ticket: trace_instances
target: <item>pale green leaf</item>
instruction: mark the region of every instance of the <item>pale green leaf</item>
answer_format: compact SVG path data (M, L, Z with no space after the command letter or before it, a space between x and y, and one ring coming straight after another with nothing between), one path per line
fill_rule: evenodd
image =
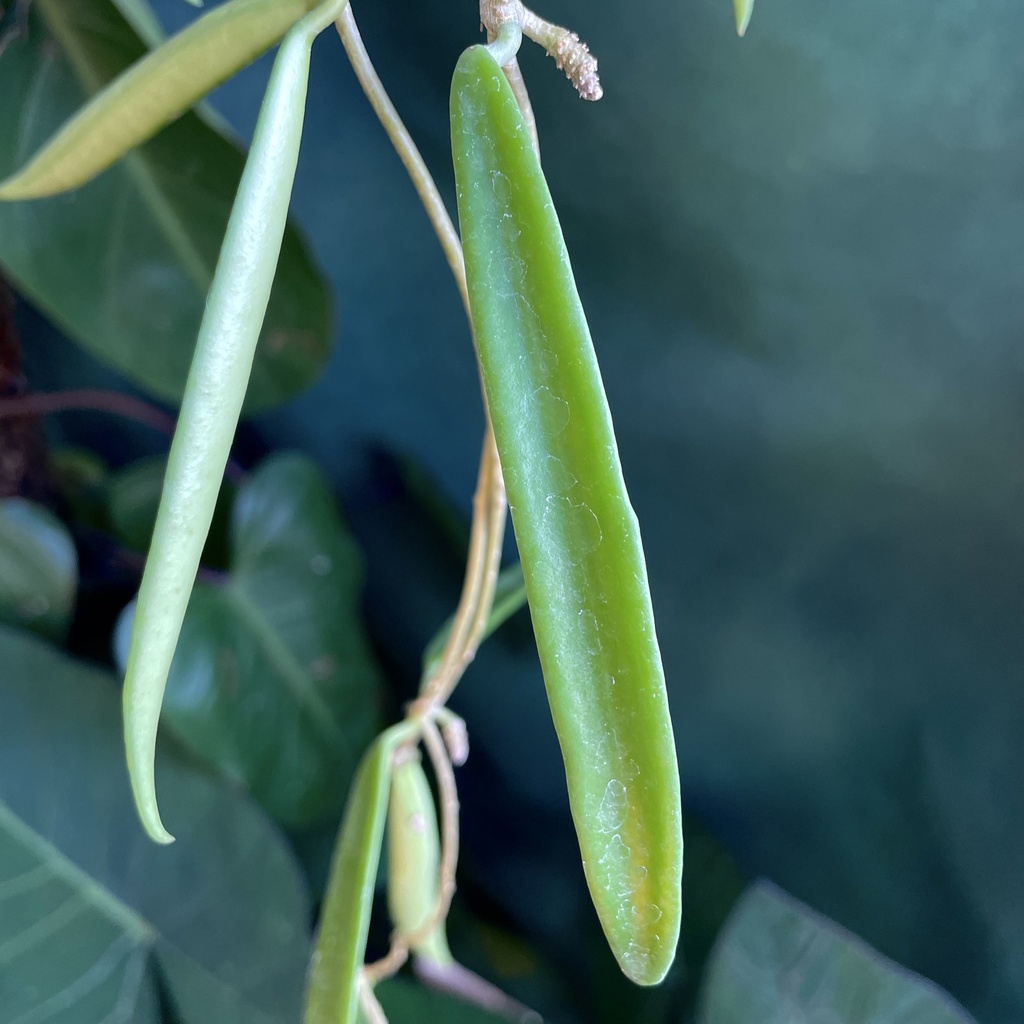
M363 759L355 778L336 847L307 986L305 1024L356 1024L358 1016L358 978L363 965L378 866L387 812L392 760L398 747L414 735L414 727L403 723L392 727L378 737Z
M196 755L227 777L246 786L273 816L292 827L306 827L341 810L357 761L377 731L381 678L362 624L360 607L363 573L360 554L339 515L325 478L313 463L298 455L277 455L263 464L240 487L232 514L229 572L222 585L201 581L192 594L167 682L161 721ZM118 626L115 648L123 669L133 609L129 607ZM152 468L140 464L134 490L143 506L151 498ZM136 513L128 514L130 495L123 494L123 518L143 528Z
M735 17L737 32L740 37L744 36L749 25L753 10L754 4L754 0L733 0Z
M12 283L74 340L160 398L176 401L181 397L213 273L244 164L240 151L191 110L97 179L69 196L0 204L0 262ZM11 42L0 61L0 93L4 104L0 122L0 176L22 164L80 107L147 53L147 46L110 0L78 0L74 3L33 4L28 35ZM285 233L276 278L246 394L246 410L253 411L281 402L309 384L322 365L329 346L329 315L327 291L296 231Z
M46 197L81 186L185 112L208 92L264 52L315 5L316 0L228 0L143 57L96 94L19 172L0 183L0 201ZM90 75L87 55L80 50L78 36L61 0L35 0L55 36L72 61ZM154 38L152 23L144 23L148 39Z

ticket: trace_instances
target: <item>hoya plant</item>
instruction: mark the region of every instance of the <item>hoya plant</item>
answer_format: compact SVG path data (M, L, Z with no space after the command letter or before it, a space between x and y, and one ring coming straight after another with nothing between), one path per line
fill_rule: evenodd
M687 928L679 768L639 523L629 502L609 405L540 151L540 139L518 56L523 46L540 45L586 101L602 96L596 59L576 33L515 0L484 0L464 12L466 48L451 73L450 141L458 226L370 61L349 0L226 0L166 40L146 5L39 1L7 12L6 63L31 59L26 50L37 32L62 49L90 98L59 128L23 96L23 118L36 119L48 137L30 152L21 144L45 133L20 129L15 165L0 185L4 210L31 211L38 207L53 229L42 255L17 241L7 259L13 281L30 297L54 266L73 264L75 232L104 230L75 220L75 192L122 174L152 220L151 231L185 275L166 307L147 311L174 319L179 300L203 311L189 365L146 346L146 304L127 317L120 308L93 309L86 293L53 314L81 341L167 399L181 399L171 424L138 398L64 395L64 405L104 408L174 432L167 457L112 473L79 450L52 459L66 507L92 531L111 533L137 552L138 595L122 610L113 641L122 679L124 774L146 837L122 838L123 818L98 840L110 863L3 783L3 896L21 900L39 884L56 887L49 910L26 902L0 926L0 1020L304 1020L306 1024L539 1017L527 993L506 991L486 966L460 964L450 930L462 828L457 770L467 762L473 728L448 707L481 643L526 604L563 764L580 865L606 946L627 983L667 994L632 1004L638 1019L720 1024L826 1014L842 1022L965 1022L971 1018L935 987L890 962L772 885L755 884L737 901L741 882L697 825L697 870L732 912ZM288 216L302 139L313 41L332 31L406 169L454 277L470 327L486 419L459 603L425 651L418 691L404 706L381 712L380 679L367 638L360 632L358 559L319 469L301 454L275 454L250 472L232 456L239 419L300 389L315 376L326 331L326 297ZM42 508L18 497L3 504L3 541L19 571L6 581L9 616L23 628L59 637L72 599L75 553L60 522ZM110 763L111 686L22 631L7 640L11 660L37 679L47 701L62 702L57 678L72 675L93 733L68 749L67 769ZM209 92L276 45L276 55L243 167L202 102ZM338 824L313 931L293 856L265 814L294 835L314 823ZM89 923L72 956L47 971L33 960L20 961L81 918ZM252 923L221 924L217 901L204 902L204 886L215 885L252 909ZM60 408L21 394L6 410L9 418ZM48 741L29 731L16 755L28 765ZM518 562L502 563L510 513ZM752 6L736 0L736 29L746 33ZM45 606L24 601L47 573ZM177 842L164 822L165 794L173 805ZM696 949L685 972L674 965L678 950ZM302 1009L292 999L294 978L302 977ZM16 216L0 221L13 238L19 230ZM540 998L544 1013L572 1013Z

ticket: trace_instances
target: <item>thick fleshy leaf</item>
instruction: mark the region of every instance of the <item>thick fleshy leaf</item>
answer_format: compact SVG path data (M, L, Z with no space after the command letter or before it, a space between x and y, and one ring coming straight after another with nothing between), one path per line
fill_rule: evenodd
M228 0L130 66L63 125L22 168L0 184L0 200L33 199L62 193L85 184L194 105L212 89L263 53L315 4L315 0ZM143 37L153 39L154 26L146 22ZM136 10L129 23L140 21L140 12Z
M160 397L176 401L181 395L212 275L243 165L242 153L194 113L188 113L100 178L68 196L0 205L0 261L18 288L86 348ZM0 120L0 174L9 173L40 147L81 105L146 53L146 46L109 0L80 0L73 5L45 0L35 4L28 37L11 43L0 62L0 91L6 115ZM287 231L246 400L249 411L270 406L300 391L317 373L328 351L328 297L298 233Z
M734 6L734 10L737 32L740 37L744 36L749 25L753 10L754 4L754 0L733 0Z
M0 920L0 1009L3 1020L90 1022L122 1019L157 1024L165 1018L157 1006L165 997L181 1024L292 1024L297 1016L308 948L308 899L292 857L272 824L248 800L194 772L166 753L159 758L165 809L183 841L171 849L154 846L138 824L123 765L120 706L116 681L106 673L71 660L28 635L0 627L0 892L5 900Z
M357 760L376 732L381 681L358 612L363 569L358 551L340 518L329 489L317 467L301 456L284 454L265 462L241 487L233 509L230 574L223 585L199 582L192 595L165 692L162 720L186 746L228 778L243 782L270 813L289 826L304 827L341 810ZM119 623L115 648L122 667L125 663L131 608Z
M393 757L399 746L415 734L407 722L391 727L378 737L365 755L355 776L335 850L327 892L322 906L320 923L307 986L304 1022L308 1024L355 1024L358 1016L358 993L359 975L363 965L375 886L386 819Z
M136 613L125 667L124 710L127 763L141 818L155 841L168 843L172 838L160 821L152 763L164 690L216 507L247 390L281 252L302 137L312 45L318 34L335 20L348 0L326 0L314 11L289 29L275 58L210 288L168 458L165 483L138 595Z
M673 961L679 933L683 844L677 756L639 526L626 490L606 394L557 215L520 107L492 51L476 45L462 53L453 76L451 96L452 154L476 347L523 570L548 700L561 748L570 803L591 897L623 973L641 985L660 983Z
M45 508L21 498L0 499L0 621L25 626L52 638L61 638L67 630L73 610L78 578L77 554L71 537L63 523Z
M859 939L766 882L751 887L741 899L721 935L708 970L701 999L700 1024L793 1024L827 1019L835 1024L972 1024L973 1018L937 986L881 956Z

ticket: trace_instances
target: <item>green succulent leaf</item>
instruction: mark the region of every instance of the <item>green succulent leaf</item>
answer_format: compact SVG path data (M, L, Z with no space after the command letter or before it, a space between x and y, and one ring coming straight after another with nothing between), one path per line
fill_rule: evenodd
M680 928L683 846L677 758L639 528L626 492L608 402L552 198L518 103L494 55L479 45L463 52L453 76L450 104L454 171L472 317L481 371L507 491L551 713L562 753L570 803L591 898L622 971L640 985L662 981L674 958Z
M78 580L77 553L71 537L63 523L45 508L21 498L0 499L0 621L25 626L54 639L61 639L67 631L73 611Z
M857 938L768 883L753 885L737 904L718 941L704 981L699 1018L700 1024L795 1024L826 1019L837 1024L973 1024L973 1018L938 987L881 956Z
M309 940L309 902L301 877L281 836L259 810L236 792L188 769L165 751L159 756L166 812L185 841L170 849L154 846L138 823L123 766L120 705L116 680L105 672L75 662L28 635L0 626L0 893L4 898L0 927L0 1018L6 1022L38 1020L85 1022L124 1020L152 1024L167 1020L160 1003L169 1003L181 1024L289 1024L297 1017Z
M735 17L737 32L740 37L744 36L749 25L754 6L754 0L733 0Z
M393 758L399 746L414 737L416 729L405 722L391 727L378 737L363 758L352 786L335 850L327 892L324 901L307 988L304 1024L355 1024L359 1016L358 997L359 976L364 962L371 911L386 820Z
M263 53L316 4L316 0L229 0L144 56L103 89L50 139L25 167L0 184L0 200L7 201L51 196L79 187L173 121L216 86ZM40 1L44 12L49 8L55 33L61 39L55 9L45 0ZM144 21L146 40L154 39L154 26ZM76 51L64 40L65 47L74 61ZM140 12L136 9L132 23L140 22Z
M244 162L241 152L197 113L187 112L153 139L72 196L0 204L0 262L18 289L85 348L159 397L174 401L181 397L207 295ZM33 5L28 36L9 45L0 64L0 93L4 98L4 117L0 119L0 174L9 173L46 142L69 117L147 53L146 44L110 0L41 0ZM287 230L246 399L249 412L277 404L308 385L322 366L329 346L329 312L326 288L296 230ZM300 0L288 0L280 7L289 9Z
M193 591L168 679L161 720L183 744L226 777L243 783L276 819L293 827L305 827L340 811L357 761L377 730L381 678L362 625L359 605L363 574L359 551L340 517L329 488L318 468L303 456L283 454L268 460L240 486L231 515L229 573L223 583L200 582ZM133 607L128 607L119 624L115 642L116 655L124 668Z
M313 41L339 15L347 0L327 0L289 29L276 55L210 287L169 455L164 487L140 587L125 669L124 709L127 764L142 819L155 841L166 843L173 840L160 821L153 770L153 755L164 690L190 597L216 509L220 486L244 403L282 249L302 135Z

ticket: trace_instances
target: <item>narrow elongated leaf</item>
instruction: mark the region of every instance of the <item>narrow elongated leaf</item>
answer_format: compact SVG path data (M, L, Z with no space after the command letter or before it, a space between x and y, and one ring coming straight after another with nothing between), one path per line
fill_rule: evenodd
M377 731L381 679L362 626L359 606L362 581L361 558L337 511L327 483L315 465L300 455L279 455L264 463L241 487L232 512L230 572L222 586L201 582L192 594L165 692L162 721L188 748L227 777L243 783L273 816L291 826L307 826L340 810L358 759ZM130 608L118 625L116 651L124 667L131 619Z
M466 50L455 69L451 93L452 150L469 295L480 366L506 486L551 713L562 751L570 803L591 897L622 971L640 985L661 982L674 958L680 928L683 849L680 794L675 745L639 527L625 488L607 399L558 219L529 131L510 86L490 50L479 46Z
M701 1024L793 1024L823 1020L837 1024L973 1024L973 1018L938 987L879 955L863 942L769 884L763 883L751 887L738 903L720 937L705 979L699 1018Z
M317 0L228 0L132 65L92 99L21 170L0 184L0 200L32 199L56 194L81 186L185 112L212 89L276 43L292 25L314 7ZM60 16L53 0L40 0L40 7L50 11L51 24Z
M0 500L0 621L27 626L47 636L60 639L67 630L73 609L78 579L76 550L68 531L60 521L45 508L20 498Z
M68 196L0 204L0 261L16 286L76 341L159 397L180 399L219 250L243 167L241 152L191 111L95 181ZM110 0L45 0L33 4L28 37L10 43L0 64L0 94L4 100L0 121L0 176L20 166L83 104L148 52L143 42ZM246 397L246 409L257 410L278 403L307 385L319 370L328 349L328 297L298 233L290 228L285 235L275 282Z
M317 35L332 22L347 0L327 0L289 30L275 59L250 149L217 262L168 459L167 475L141 585L125 671L124 707L127 762L141 817L156 842L172 841L160 821L153 772L153 756L161 704L176 645L216 507L219 488L241 412L281 250L302 135L312 44Z
M305 1024L356 1024L358 1016L358 992L359 974L363 965L371 910L387 812L392 760L399 745L413 736L413 730L406 722L392 727L378 737L363 758L353 784L336 848L307 987Z
M740 37L744 36L751 19L754 5L754 0L733 0L734 6L734 10L737 32Z
M0 897L0 1021L134 1022L160 1024L157 978L180 1024L293 1024L298 1015L308 946L308 895L289 851L266 817L234 790L213 784L165 753L160 760L167 814L186 840L171 850L153 845L138 824L123 768L117 682L107 673L76 663L28 635L0 627Z

